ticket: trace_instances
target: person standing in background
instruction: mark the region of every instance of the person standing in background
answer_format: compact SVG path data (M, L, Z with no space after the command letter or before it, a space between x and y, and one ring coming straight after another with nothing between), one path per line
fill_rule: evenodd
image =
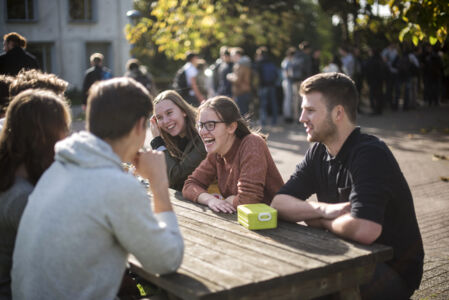
M234 64L233 68L233 72L228 74L226 78L232 83L232 91L233 97L237 104L242 115L243 116L249 113L249 106L252 100L252 96L251 77L252 73L251 68L251 61L249 57L245 55L243 49L238 47L236 47L231 49L231 57Z
M90 56L90 62L92 67L87 70L84 77L83 86L83 98L82 100L83 108L85 108L87 100L88 92L89 88L97 81L104 80L112 78L112 74L111 70L104 66L103 65L104 56L100 53L95 53Z
M5 34L3 38L3 48L6 53L0 55L0 74L9 75L17 75L21 69L39 69L39 66L34 56L26 51L27 42L25 38L19 34L15 32L10 32L12 33Z
M289 47L286 52L286 56L283 60L281 64L282 80L282 84L284 97L283 104L283 110L284 122L288 124L293 123L292 112L293 90L292 66L293 68L292 62L293 56L296 51L294 47Z

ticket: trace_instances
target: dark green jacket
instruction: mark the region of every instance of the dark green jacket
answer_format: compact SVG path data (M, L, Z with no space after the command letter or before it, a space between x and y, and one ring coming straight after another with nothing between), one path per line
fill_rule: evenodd
M166 159L167 171L169 182L170 188L182 191L183 186L186 179L191 174L207 155L204 145L198 134L194 139L188 142L182 154L181 160L172 156L167 149L163 150Z

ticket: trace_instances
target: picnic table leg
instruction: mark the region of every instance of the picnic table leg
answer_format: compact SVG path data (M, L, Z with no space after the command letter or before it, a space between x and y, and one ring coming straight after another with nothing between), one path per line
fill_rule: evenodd
M354 286L356 287L347 288L342 290L338 293L339 295L339 299L342 300L361 300L360 290L358 286Z

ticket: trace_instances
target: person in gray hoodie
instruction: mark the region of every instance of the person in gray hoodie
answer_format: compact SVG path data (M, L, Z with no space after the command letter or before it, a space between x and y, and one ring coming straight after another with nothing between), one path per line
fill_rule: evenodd
M55 161L40 179L30 197L19 226L13 259L12 280L13 299L115 299L126 267L128 254L133 254L148 272L161 274L173 272L179 267L182 261L184 247L178 224L169 199L167 174L159 170L166 170L163 152L151 151L145 152L139 151L144 144L147 122L152 110L151 96L143 86L130 78L116 78L94 84L89 93L86 118L87 130L75 134L55 145ZM123 170L122 162L133 162L139 175L150 182L152 196L148 195L145 187L134 176ZM151 199L154 206L151 210Z

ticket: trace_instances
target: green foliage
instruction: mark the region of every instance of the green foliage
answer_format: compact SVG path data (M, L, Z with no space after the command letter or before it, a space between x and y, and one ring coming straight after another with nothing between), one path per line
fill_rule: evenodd
M412 41L416 46L420 41L424 41L428 40L432 46L438 42L443 45L448 36L449 14L449 0L411 0L407 1L399 0L391 0L390 5L393 16L400 18L406 23L399 35L399 39L401 42L407 39Z
M134 46L133 53L136 57L153 56L162 52L168 59L183 60L187 51L197 51L207 58L217 57L220 45L241 46L251 55L257 47L263 45L268 46L276 57L282 57L285 51L292 43L297 45L300 41L309 38L313 45L317 37L317 16L319 8L312 0L259 1L243 0L161 0L157 1L145 0L137 0L134 7L143 13L143 16L135 26L127 25L126 30L127 38Z

